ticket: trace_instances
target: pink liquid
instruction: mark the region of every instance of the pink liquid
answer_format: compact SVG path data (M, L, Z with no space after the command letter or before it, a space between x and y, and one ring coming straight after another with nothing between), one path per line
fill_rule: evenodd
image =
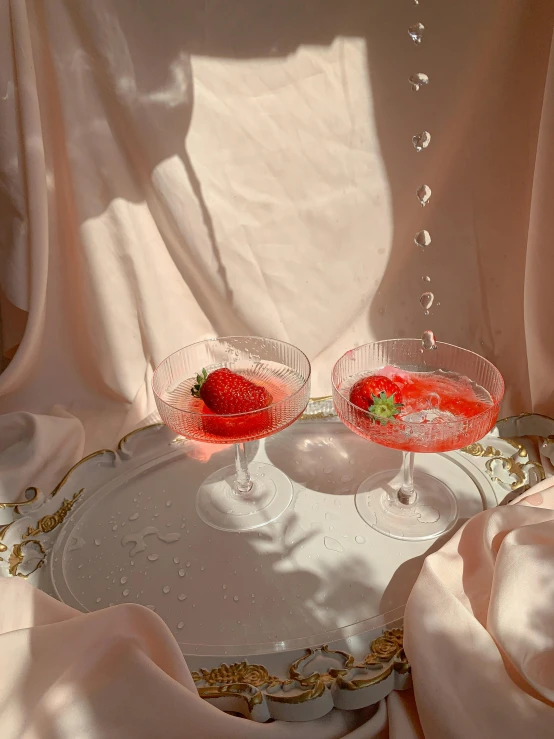
M422 452L435 452L459 449L483 437L493 427L498 414L499 404L494 404L488 393L466 377L452 372L409 372L393 366L387 366L371 374L384 375L398 385L402 395L403 408L395 420L384 425L377 423L362 409L353 409L350 405L344 418L339 407L339 414L344 422L361 435L380 444L405 451ZM348 397L352 386L360 377L350 379L341 390Z
M186 380L173 390L164 395L163 401L172 406L171 423L165 420L172 429L186 437L205 442L216 443L238 443L263 438L285 428L292 423L303 413L308 399L302 389L304 382L302 378L291 370L281 365L281 370L258 362L253 369L241 369L238 373L260 386L264 387L274 399L269 407L252 412L226 416L213 413L200 398L195 398L190 391L196 381L193 377Z

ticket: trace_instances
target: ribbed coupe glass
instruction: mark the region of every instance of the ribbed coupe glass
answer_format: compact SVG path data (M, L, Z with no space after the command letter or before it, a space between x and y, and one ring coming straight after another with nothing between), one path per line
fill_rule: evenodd
M356 506L361 516L370 526L384 534L398 539L419 540L435 538L451 528L459 517L456 498L446 481L417 470L414 476L414 453L433 453L457 450L482 438L491 430L497 418L505 384L500 373L488 360L472 352L453 345L437 342L435 350L422 350L421 339L395 339L370 343L351 350L338 360L332 371L333 399L338 416L351 430L368 440L403 452L402 480L398 485L394 482L397 470L378 470L360 484L356 497ZM361 377L376 374L389 365L411 373L425 373L425 388L437 380L437 392L428 393L421 404L431 412L424 414L406 411L382 426L368 412L350 402L350 390ZM474 389L476 398L484 401L481 412L463 417L441 412L440 381L461 380Z
M235 445L235 465L221 469L211 475L202 483L197 496L197 512L203 521L214 528L231 531L245 531L260 527L277 519L290 505L293 495L292 483L284 473L272 465L254 461L248 463L245 446L247 442L266 437L286 428L302 415L308 403L310 394L310 363L304 353L290 344L274 339L246 336L234 336L203 341L183 348L166 358L154 372L153 387L158 409L164 423L176 433L201 442ZM223 415L212 413L200 398L194 397L191 392L197 377L205 368L208 373L223 366L266 388L273 398L268 407L252 412Z

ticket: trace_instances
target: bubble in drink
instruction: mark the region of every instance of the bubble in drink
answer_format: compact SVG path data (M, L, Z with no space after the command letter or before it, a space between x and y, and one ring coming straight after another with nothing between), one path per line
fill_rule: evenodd
M431 141L431 134L427 130L412 136L412 143L416 151L419 152L428 147Z
M431 197L432 192L430 187L426 184L422 184L418 189L416 193L418 199L423 208L425 207L429 201Z
M415 244L423 248L428 247L431 243L431 238L430 233L426 230L422 230L415 234L414 240ZM425 280L430 282L430 277L429 280Z
M425 350L436 350L436 341L434 333L429 330L425 330L422 335L422 348Z
M430 276L426 275L425 275L421 277L423 281L428 283L432 281L431 280Z
M426 29L422 23L417 23L409 27L408 31L410 36L415 44L417 45L421 44L424 29Z
M424 292L420 297L419 301L422 307L426 312L430 310L434 300L434 296L432 292Z
M423 73L416 73L418 74L411 75L409 79L410 84L413 91L419 91L422 86L426 86L429 82L429 76Z

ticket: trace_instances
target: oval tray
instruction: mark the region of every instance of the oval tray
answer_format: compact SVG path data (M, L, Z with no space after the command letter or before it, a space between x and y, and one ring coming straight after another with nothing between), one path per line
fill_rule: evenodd
M271 438L250 445L250 457L277 465L294 481L294 502L278 521L257 530L241 533L222 532L206 526L196 515L195 498L199 483L214 470L233 461L231 448L186 441L159 424L134 431L121 441L116 453L106 449L89 456L73 469L48 498L31 488L27 500L13 510L17 519L0 530L0 539L10 551L9 574L26 577L80 611L91 611L119 603L134 602L149 606L165 620L183 650L202 694L213 701L229 699L229 685L244 685L233 698L244 712L262 721L270 717L303 720L323 714L333 707L354 708L371 704L395 687L406 686L408 667L403 656L400 630L403 607L426 554L442 545L446 537L429 542L406 542L384 537L366 525L355 510L354 494L360 482L375 469L399 469L401 453L366 442L349 431L331 413L328 401L311 404L307 418ZM492 436L460 453L416 455L416 467L447 480L459 499L460 524L541 473L521 446ZM50 568L41 567L49 551ZM220 664L239 659L233 667Z

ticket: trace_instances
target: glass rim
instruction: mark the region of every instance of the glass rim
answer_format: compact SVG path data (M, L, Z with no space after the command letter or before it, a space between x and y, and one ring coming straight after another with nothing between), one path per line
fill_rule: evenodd
M500 391L498 397L493 398L490 392L493 401L492 405L483 411L467 418L442 421L439 427L450 426L458 426L465 421L475 421L482 418L491 413L495 408L499 407L504 395L505 385L503 377L501 373L495 365L484 357L471 350L452 344L445 342L436 342L437 346L452 348L474 356L493 369L500 381ZM335 363L332 370L331 375L333 394L338 394L350 407L358 412L366 412L361 408L354 404L347 398L336 384L335 379L335 371L341 361L353 350L357 350L376 345L384 345L395 342L417 343L421 346L421 339L415 338L401 338L397 339L389 339L370 342L346 351ZM398 422L409 426L419 426L421 422L399 419Z
M175 405L169 403L161 397L154 387L154 382L159 369L174 356L189 349L213 342L222 342L234 339L251 339L276 342L283 346L290 347L299 353L307 361L307 374L303 381L302 385L293 393L280 400L265 407L256 410L232 414L217 414L212 412L217 418L228 419L237 419L245 417L251 417L281 406L284 403L288 403L303 391L310 380L312 370L310 361L306 354L296 346L291 343L269 337L265 337L246 335L233 335L205 339L182 347L164 358L157 366L154 371L152 378L152 389L157 401L167 407L190 416L204 416L205 414L201 411L187 410Z

